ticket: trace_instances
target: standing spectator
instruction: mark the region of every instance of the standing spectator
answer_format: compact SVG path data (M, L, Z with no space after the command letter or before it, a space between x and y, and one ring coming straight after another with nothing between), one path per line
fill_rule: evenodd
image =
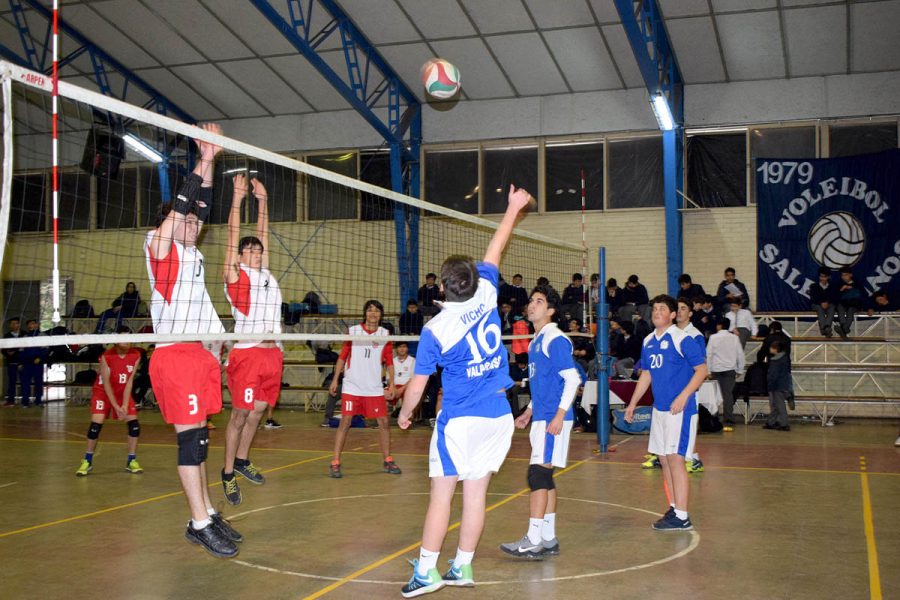
M693 283L690 274L684 273L679 276L678 281L680 288L680 297L692 299L698 296L705 296L705 290L701 285Z
M789 357L791 353L791 338L784 332L782 323L778 321L773 321L769 327L769 333L764 339L760 348L757 354L757 362L763 364L769 355L769 349L774 341L777 340L781 342L784 351Z
M837 329L839 334L843 339L847 339L851 332L855 315L863 306L863 302L866 297L864 290L861 285L854 281L852 271L850 267L841 267L840 272L841 283L838 286L838 300L836 314L838 321Z
M724 312L731 303L735 300L739 301L741 308L749 308L749 297L746 286L736 278L736 273L734 267L727 267L724 272L725 279L719 284L716 296L717 304Z
M718 331L708 339L706 353L708 366L712 379L718 381L722 395L724 423L727 426L733 426L735 422L733 409L734 405L734 397L733 393L736 375L743 372L745 367L745 357L739 338L726 330L724 321L719 321L716 325Z
M45 347L27 347L20 350L19 355L22 366L22 407L30 407L30 398L34 397L34 406L42 406L44 367L49 350ZM26 323L26 331L23 337L35 337L41 335L38 322L30 318ZM33 385L34 395L30 396Z
M584 298L583 277L581 273L576 273L572 275L571 284L564 289L561 302L559 319L560 317L564 323L566 319L579 318L583 313L583 302Z
M5 406L10 407L15 405L15 400L17 388L17 384L20 378L20 350L17 348L7 348L2 351L6 364L7 388ZM7 320L8 332L2 337L5 339L17 338L21 336L20 325L20 318L13 317ZM24 388L24 377L22 382Z
M638 275L633 274L628 277L626 286L622 291L622 304L618 311L619 320L630 320L634 314L639 315L640 319L649 325L651 320L649 298L647 290L639 281Z
M423 314L431 316L438 312L438 307L434 303L435 300L441 300L440 288L436 284L436 273L428 273L426 276L426 281L424 285L419 288L417 298Z
M95 332L99 334L104 332L107 319L114 316L116 319L115 330L118 330L122 325L123 319L130 319L137 316L141 302L141 298L134 282L127 282L125 291L114 300L111 308L106 310L100 315Z
M892 301L889 297L888 293L884 290L876 291L870 298L867 310L867 315L871 317L876 313L889 312L895 312L898 310L897 303Z
M839 295L837 287L831 284L831 270L823 265L818 272L818 281L811 286L809 291L811 307L817 314L817 321L820 334L830 338L833 334L832 325L836 310L836 306Z
M622 291L619 287L615 278L609 278L606 284L606 298L610 315L617 315L619 310L622 306L623 302L623 298Z
M419 311L418 303L411 298L407 303L406 311L400 316L399 327L401 335L420 335L424 325L423 313ZM418 346L418 342L408 342L408 350L411 355L415 356Z
M725 318L728 324L728 331L739 336L742 347L745 347L747 342L751 336L756 336L758 332L758 327L750 310L743 308L739 299L733 299L730 305L730 311L726 313Z
M770 410L764 429L774 429L782 431L790 431L786 405L786 401L792 394L791 363L790 358L785 351L781 341L775 340L771 345L769 350L770 354L768 362L767 380Z

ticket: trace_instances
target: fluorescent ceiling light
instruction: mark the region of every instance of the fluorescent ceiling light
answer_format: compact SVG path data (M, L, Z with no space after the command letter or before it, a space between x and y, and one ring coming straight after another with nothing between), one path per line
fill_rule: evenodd
M241 173L258 174L258 170L251 169L249 170L245 167L240 167L238 168L234 168L227 170L223 171L223 175Z
M162 154L150 146L143 140L130 133L125 133L122 140L133 150L142 156L155 163L159 163L163 162L164 158Z
M651 96L650 100L652 108L658 122L660 129L664 131L670 131L674 129L675 125L674 119L670 110L668 102L664 95L660 93Z

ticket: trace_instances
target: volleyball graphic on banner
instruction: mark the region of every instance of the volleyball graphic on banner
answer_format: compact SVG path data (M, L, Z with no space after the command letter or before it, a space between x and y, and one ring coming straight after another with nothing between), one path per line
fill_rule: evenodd
M826 214L817 220L810 229L808 240L808 245L810 253L816 262L820 265L834 269L855 265L861 258L865 249L865 233L862 224L849 212L840 211Z

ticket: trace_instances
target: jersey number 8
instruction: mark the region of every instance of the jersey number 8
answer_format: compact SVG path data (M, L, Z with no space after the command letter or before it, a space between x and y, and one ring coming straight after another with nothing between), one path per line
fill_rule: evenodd
M485 361L485 356L491 356L502 346L501 331L497 324L488 322L489 312L479 323L477 330L477 345L472 330L466 334L465 339L468 344L473 357L468 364L479 364Z

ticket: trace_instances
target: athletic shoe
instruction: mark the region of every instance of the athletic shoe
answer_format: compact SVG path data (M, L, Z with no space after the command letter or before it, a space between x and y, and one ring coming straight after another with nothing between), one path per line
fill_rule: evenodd
M723 427L723 432L732 432L734 431L734 427L731 425L726 425L724 426Z
M386 473L398 475L402 473L401 469L396 465L392 458L393 457L388 457L383 463L383 471Z
M189 521L186 531L185 536L188 541L192 543L201 545L211 554L217 557L224 558L231 558L237 555L239 550L235 543L230 540L221 532L219 528L212 524L198 530L194 529Z
M652 529L659 531L688 531L693 529L692 524L689 518L683 520L678 518L672 510L672 514L668 514L653 524Z
M441 590L446 584L439 572L436 568L430 569L426 576L419 575L417 571L418 560L413 560L411 563L413 567L413 575L407 584L401 588L401 595L405 598L410 598Z
M894 443L895 448L896 447L900 447L900 436L898 436Z
M244 539L242 535L233 528L228 520L220 513L216 513L210 516L214 526L218 527L220 532L226 537L233 542L238 543L242 542Z
M337 479L342 478L341 466L340 463L332 463L329 468L329 476Z
M235 460L234 468L234 472L239 474L252 483L257 485L261 485L265 483L265 478L257 467L250 462L239 464Z
M226 479L225 474L223 469L222 474L222 482L226 499L231 505L239 505L242 501L242 495L238 484L236 478L233 473L231 479Z
M457 568L452 560L447 561L451 566L449 570L443 575L442 579L447 586L464 587L474 587L475 584L473 574L473 569L471 563Z
M668 509L663 515L663 519L667 518L671 516L675 516L675 509L674 507L670 505Z
M560 554L560 549L558 540L555 536L552 540L542 540L543 551L544 555L556 556Z
M76 476L87 476L92 469L92 463L86 460L87 459L82 459L80 466L76 472Z
M268 430L272 430L279 429L283 427L280 423L273 419L267 419L264 428Z
M698 473L704 471L704 466L702 462L699 458L693 458L689 461L686 461L685 464L686 471L689 473Z
M142 468L136 459L132 459L126 464L125 470L133 474L139 474L144 472Z
M513 542L502 544L499 547L501 551L512 556L534 560L542 560L544 557L544 549L542 543L533 544L526 535L520 540Z
M641 468L646 469L661 468L661 464L658 457L652 454L648 454L650 455L645 455L646 460L641 464Z

